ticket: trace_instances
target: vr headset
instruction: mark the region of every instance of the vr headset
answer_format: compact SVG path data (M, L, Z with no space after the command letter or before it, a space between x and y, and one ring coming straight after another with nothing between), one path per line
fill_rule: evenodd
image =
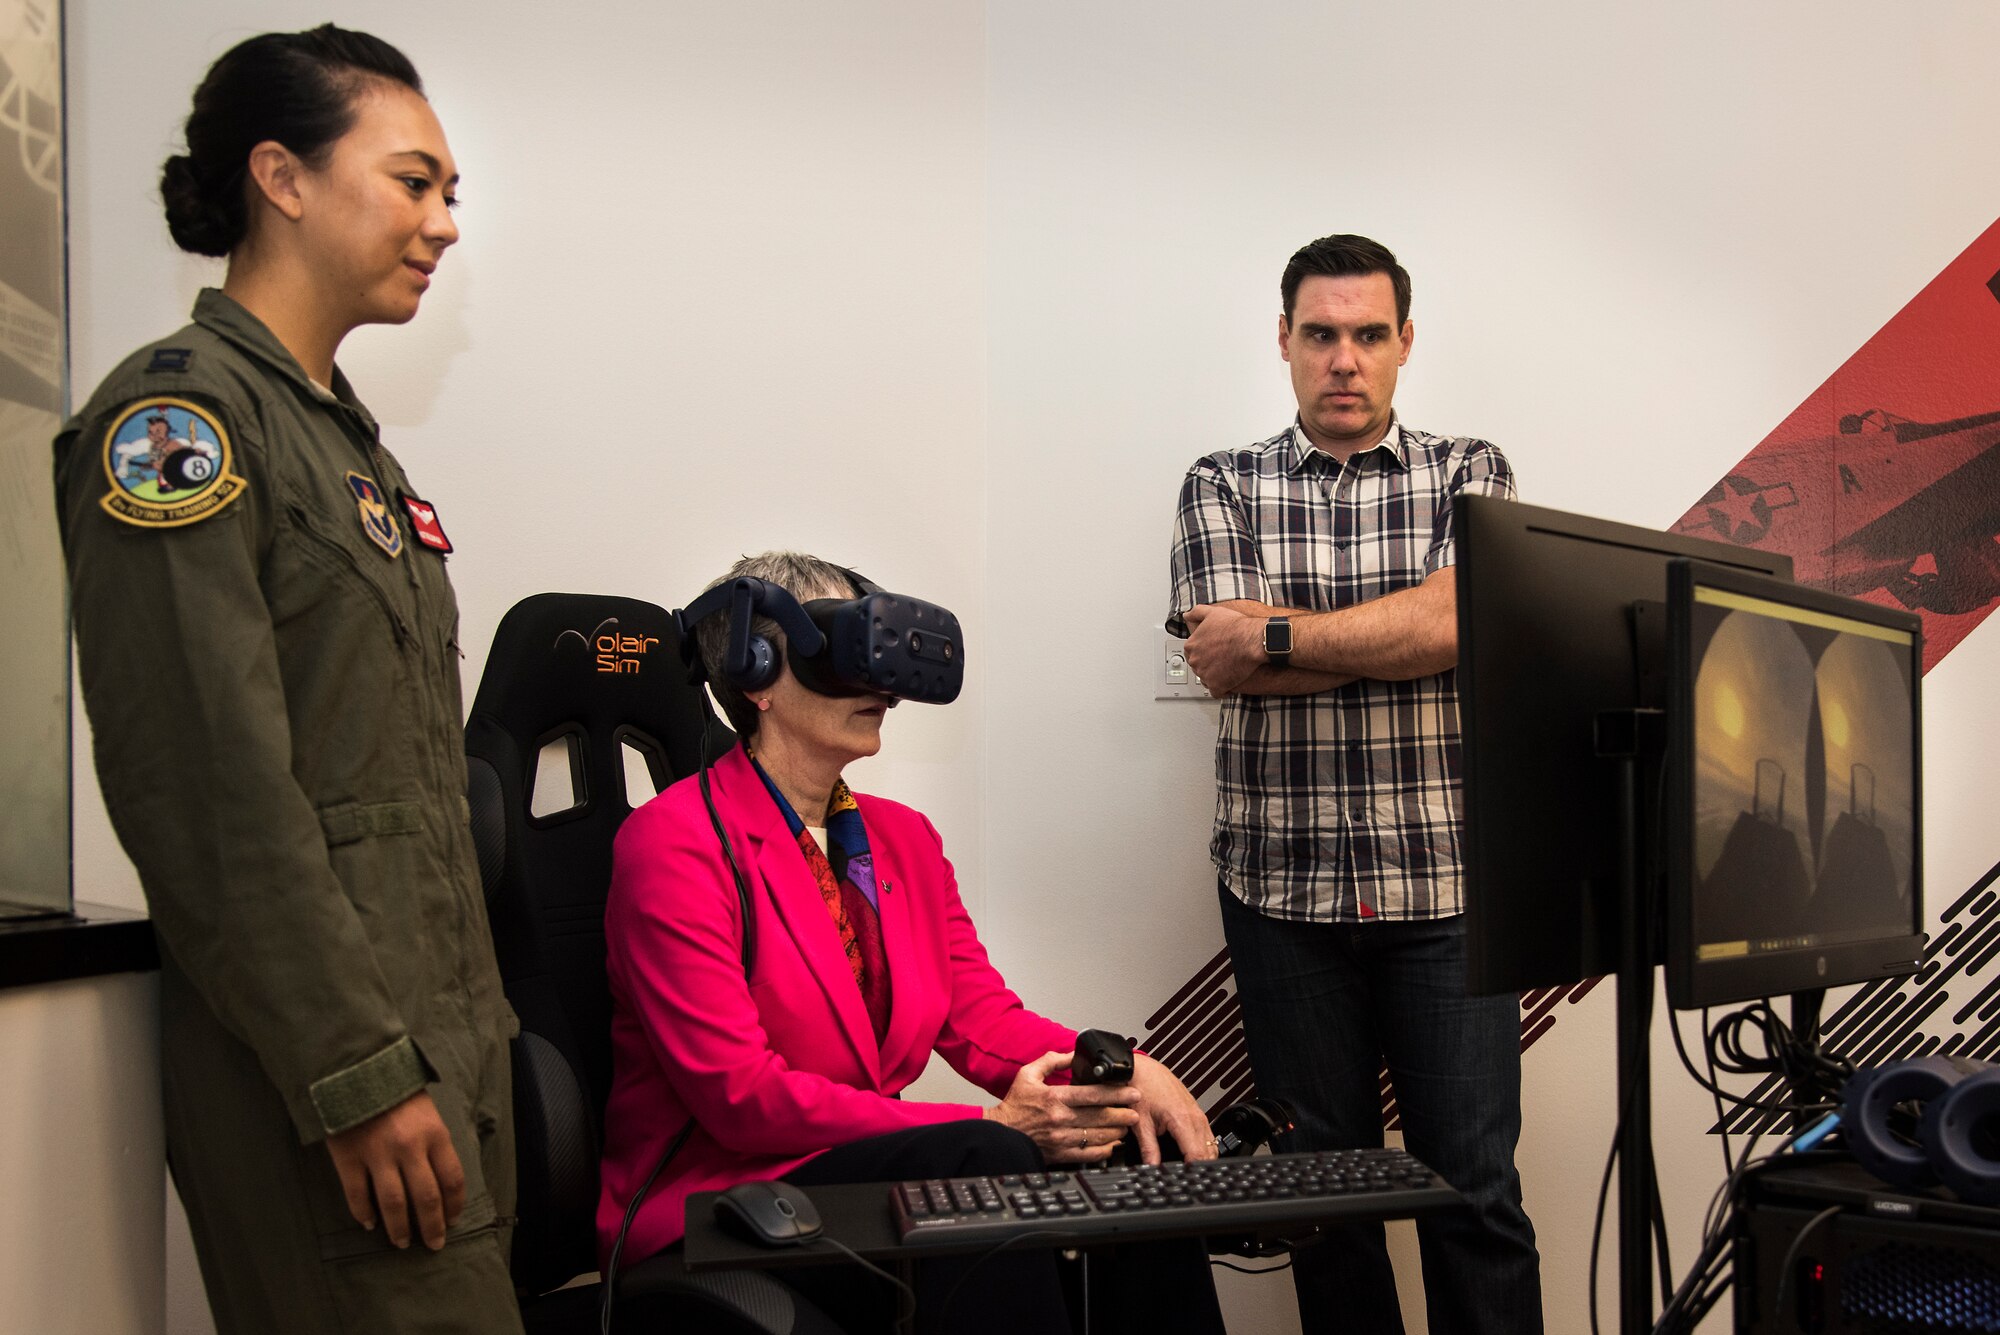
M776 679L781 665L771 639L754 632L753 617L760 614L776 622L786 635L786 661L801 684L817 694L836 697L875 693L923 703L949 703L961 693L965 653L959 621L949 610L921 600L884 591L855 572L843 569L859 593L853 599L816 599L801 604L784 587L748 576L719 584L673 615L692 684L708 679L693 632L698 623L725 612L730 620L723 670L727 685L746 691L760 690Z

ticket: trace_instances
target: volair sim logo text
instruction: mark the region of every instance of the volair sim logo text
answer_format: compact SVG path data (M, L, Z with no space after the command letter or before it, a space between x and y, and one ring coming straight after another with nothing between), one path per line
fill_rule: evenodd
M636 674L642 671L643 659L651 647L660 643L657 636L620 634L618 618L606 618L588 635L576 630L565 630L556 639L557 648L572 636L595 655L595 670L600 673Z

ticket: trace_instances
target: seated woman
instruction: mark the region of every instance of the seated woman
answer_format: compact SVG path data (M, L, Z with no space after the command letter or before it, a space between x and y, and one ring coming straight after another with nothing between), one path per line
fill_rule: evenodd
M769 687L746 693L722 683L728 618L713 616L695 630L709 680L741 743L709 771L714 810L750 890L754 958L748 978L736 877L695 776L677 783L628 818L617 838L605 923L613 1004L614 1083L608 1105L599 1217L600 1255L608 1255L630 1203L684 1125L694 1130L645 1195L622 1254L629 1262L678 1242L688 1195L749 1180L782 1178L799 1185L1021 1172L1104 1161L1129 1131L1155 1163L1162 1132L1203 1160L1216 1145L1199 1105L1165 1066L1139 1055L1130 1086L1070 1086L1066 1076L1077 1032L1027 1010L991 965L963 905L937 833L921 814L892 801L851 793L840 777L848 762L878 752L888 697L816 695L784 667ZM959 1258L917 1266L918 1329L1048 1331L1069 1328L1053 1252L1020 1249L977 1264ZM1091 1267L1093 1329L1223 1330L1202 1247L1188 1241L1126 1248ZM851 1330L886 1329L887 1288L839 1266L786 1270L783 1276ZM724 579L748 576L779 584L800 601L856 596L845 571L809 556L774 553L739 561ZM988 1106L901 1099L934 1052L998 1101ZM784 654L781 630L760 616L753 626Z

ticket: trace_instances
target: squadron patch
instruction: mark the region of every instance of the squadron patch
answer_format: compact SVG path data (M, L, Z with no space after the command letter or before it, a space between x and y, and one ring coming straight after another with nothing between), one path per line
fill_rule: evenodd
M153 397L135 401L114 418L104 437L104 467L112 489L100 500L104 509L116 518L141 527L179 527L216 515L248 490L246 481L232 472L232 448L228 434L213 411L181 398Z
M442 528L435 506L421 499L404 495L401 500L411 520L412 532L418 541L426 547L445 555L453 554L454 547Z
M403 544L402 535L377 483L371 478L349 470L346 474L346 481L356 498L362 528L367 537L392 559L400 555Z

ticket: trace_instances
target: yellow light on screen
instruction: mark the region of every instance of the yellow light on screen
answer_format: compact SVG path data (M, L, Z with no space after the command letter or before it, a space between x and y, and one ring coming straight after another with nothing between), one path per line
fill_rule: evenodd
M1718 684L1712 698L1716 723L1725 735L1733 739L1740 739L1744 731L1745 715L1741 699L1733 687L1725 684Z
M1824 708L1824 725L1826 738L1831 744L1844 748L1849 745L1850 733L1850 723L1847 713L1837 701L1827 701Z

